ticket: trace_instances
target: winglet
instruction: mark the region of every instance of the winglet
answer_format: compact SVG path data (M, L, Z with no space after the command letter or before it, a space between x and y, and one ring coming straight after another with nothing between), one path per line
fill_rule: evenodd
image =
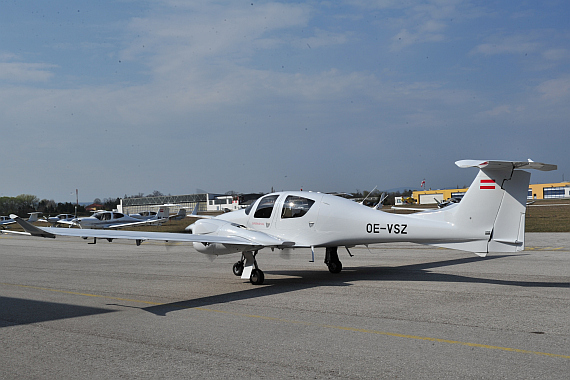
M14 220L28 233L33 236L46 237L50 238L54 238L57 236L53 234L37 227L26 221L22 219L18 216L14 214L11 214L10 217Z

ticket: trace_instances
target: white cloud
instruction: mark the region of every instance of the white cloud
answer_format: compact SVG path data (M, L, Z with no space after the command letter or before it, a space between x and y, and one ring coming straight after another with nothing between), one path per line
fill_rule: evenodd
M314 36L300 39L295 43L293 45L299 48L304 48L308 46L310 48L316 48L325 46L338 45L344 44L348 42L350 38L351 33L336 33L316 28Z
M58 66L53 65L38 63L5 62L0 62L0 80L13 83L30 82L47 82L55 75L49 70Z
M512 106L508 105L501 105L499 106L493 108L493 109L483 112L484 115L491 116L493 117L502 115L507 114L511 114L512 112Z
M400 30L392 39L392 49L397 50L417 43L434 42L440 42L447 39L446 32L452 19L463 16L465 4L458 0L433 0L426 2L421 1L406 3L403 11L404 15L392 22L400 26ZM393 5L394 9L402 8L401 4Z
M558 103L562 102L567 103L570 97L570 76L564 76L564 77L548 80L544 82L537 86L537 91L541 94L541 98L545 100L553 101Z
M471 53L474 54L492 55L503 54L514 54L533 53L539 48L539 44L535 42L527 41L527 37L523 36L510 36L496 42L480 44L473 49Z
M208 64L215 63L220 56L235 59L250 59L257 49L265 49L274 48L286 43L285 39L277 37L274 32L293 27L305 26L308 22L310 9L302 5L290 5L274 3L251 7L223 6L206 6L202 9L185 12L169 12L160 16L151 18L138 18L131 21L128 27L135 36L130 47L122 53L122 60L137 59L151 55L152 59L150 64L156 72L164 73L183 65L189 66L208 58Z
M553 61L568 61L570 58L570 50L569 50L565 48L554 48L546 50L542 54L542 55L546 60Z

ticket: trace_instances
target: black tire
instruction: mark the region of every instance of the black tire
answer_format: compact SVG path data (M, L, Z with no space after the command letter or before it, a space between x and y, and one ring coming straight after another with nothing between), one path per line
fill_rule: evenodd
M235 276L241 276L243 272L244 268L244 266L243 262L239 261L234 264L232 269Z
M339 260L338 262L331 262L328 264L328 268L331 273L340 273L342 269L342 264Z
M253 269L250 278L250 282L255 285L259 285L263 284L264 280L264 274L261 270L257 269Z

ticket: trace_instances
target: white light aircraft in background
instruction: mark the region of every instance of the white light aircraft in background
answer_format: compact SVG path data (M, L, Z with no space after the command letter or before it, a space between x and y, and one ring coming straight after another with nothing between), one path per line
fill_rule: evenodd
M165 218L171 220L179 220L185 218L187 214L186 208L181 207L177 214L170 214L170 207L180 207L180 205L170 204L166 204L158 206L151 206L153 207L157 207L159 208L158 212L152 211L143 211L139 213L130 214L127 216L133 217L137 219L143 220L160 219Z
M0 216L0 227L6 228L5 226L9 225L10 224L16 223L16 220L12 217L14 216L13 214L8 217L9 216ZM27 221L31 223L38 221L38 215L42 213L40 212L33 212L29 213L30 216Z
M325 262L330 272L337 273L343 268L338 256L338 247L345 247L350 255L350 247L387 242L411 242L472 252L483 257L490 252L516 252L524 250L524 234L527 192L530 180L530 173L520 169L554 170L557 166L536 162L469 160L455 162L461 168L476 167L479 172L460 203L451 204L446 207L404 215L383 212L333 195L300 191L274 193L263 196L246 209L227 213L211 218L199 219L189 227L192 233L164 233L154 232L86 230L55 228L38 228L14 216L15 220L22 226L28 235L53 238L57 235L113 239L120 238L135 240L137 244L147 240L192 242L197 251L210 255L241 253L241 258L233 267L234 274L238 275L254 284L263 284L264 274L258 267L256 257L259 251L264 248L287 250L298 248L311 248L313 261L315 248L325 248Z
M142 212L130 214L127 215L130 217L132 217L140 220L144 220L154 218L156 217L158 213L154 211L142 211Z
M63 224L70 225L72 220L77 217L75 215L71 214L59 214L56 216L40 219L37 221L49 223L53 226L55 227L59 224Z
M168 221L168 218L163 218L158 214L143 220L116 212L108 211L99 211L88 217L84 217L74 218L71 222L72 225L78 226L82 229L98 229L119 228L131 226L155 224L160 224Z
M8 216L0 216L0 226L4 227L5 226L11 224L16 223L16 222L12 217Z

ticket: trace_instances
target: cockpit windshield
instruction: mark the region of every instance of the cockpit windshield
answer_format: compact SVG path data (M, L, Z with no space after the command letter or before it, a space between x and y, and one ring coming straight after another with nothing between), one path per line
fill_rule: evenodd
M99 212L92 215L92 216L98 219L103 221L104 220L110 220L111 218L111 213L109 212Z
M292 218L296 218L304 216L309 210L314 203L314 200L309 199L297 196L288 196L284 202L281 214L281 219Z
M270 195L261 199L254 214L254 218L270 218L276 201L279 195Z

